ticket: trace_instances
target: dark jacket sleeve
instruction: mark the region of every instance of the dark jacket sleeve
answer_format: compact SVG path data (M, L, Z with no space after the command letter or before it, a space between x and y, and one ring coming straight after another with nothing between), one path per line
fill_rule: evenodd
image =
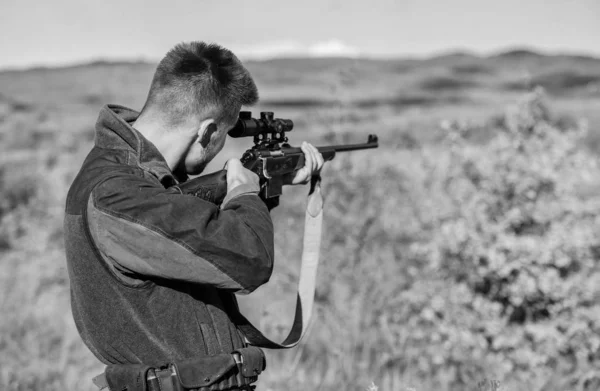
M268 281L272 272L274 251L272 222L267 208L258 196L252 193L243 194L229 200L222 208L192 195L180 194L177 188L166 189L149 179L131 173L112 177L98 185L91 193L87 208L87 221L92 238L104 259L125 275L139 275L211 285L219 288L245 292L250 292Z

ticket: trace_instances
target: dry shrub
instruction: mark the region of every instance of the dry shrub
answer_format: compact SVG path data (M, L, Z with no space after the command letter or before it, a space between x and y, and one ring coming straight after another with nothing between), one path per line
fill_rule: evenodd
M406 326L397 330L397 341L409 339L410 353L402 355L398 362L409 368L419 368L424 376L446 379L449 389L459 389L484 377L501 379L515 389L544 390L569 388L579 384L584 390L600 377L600 309L598 304L600 276L598 265L600 242L598 238L600 201L597 182L600 172L596 158L577 146L585 132L582 128L560 129L550 114L542 92L538 90L525 98L519 106L507 112L503 128L488 144L475 146L465 142L462 136L468 129L450 128L449 155L442 169L431 170L425 180L432 193L441 192L444 203L436 202L436 208L424 225L429 227L426 239L412 246L413 256L425 261L419 278L404 295L405 300L387 316L390 320L400 312Z

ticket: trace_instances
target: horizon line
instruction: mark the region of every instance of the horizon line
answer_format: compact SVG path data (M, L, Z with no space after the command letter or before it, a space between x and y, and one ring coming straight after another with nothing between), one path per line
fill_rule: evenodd
M594 53L576 50L561 49L555 50L540 49L530 45L515 45L489 51L480 51L463 48L452 48L434 51L427 54L369 54L365 53L353 55L336 54L326 55L296 54L275 54L271 56L258 56L254 57L243 55L238 56L242 62L267 62L277 60L307 60L340 59L376 61L408 61L413 60L424 61L438 58L461 55L479 58L492 58L517 52L521 52L539 56L554 57L564 56L571 57L579 57L600 60L600 53ZM150 65L157 64L161 59L144 56L119 57L105 56L96 56L77 60L53 63L34 63L26 65L16 65L0 66L0 72L21 72L39 70L47 70L75 68L101 64L106 65L129 64L145 64Z

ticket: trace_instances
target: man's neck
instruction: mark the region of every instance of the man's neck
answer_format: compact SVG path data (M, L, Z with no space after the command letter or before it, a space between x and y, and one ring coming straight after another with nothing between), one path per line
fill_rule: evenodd
M153 144L154 144L165 160L168 166L172 172L177 171L182 164L186 154L191 144L195 138L195 133L184 129L167 128L159 121L150 120L141 116L131 125L138 131Z

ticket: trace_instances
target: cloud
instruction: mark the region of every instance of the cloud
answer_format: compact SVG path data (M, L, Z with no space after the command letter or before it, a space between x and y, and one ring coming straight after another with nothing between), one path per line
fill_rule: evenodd
M230 48L237 56L243 59L267 59L280 57L301 56L305 49L299 42L291 41L274 41L272 42L244 46L236 45L232 45Z
M356 57L360 55L360 51L355 47L353 47L337 39L331 39L329 40L317 42L309 45L303 44L297 41L276 41L268 42L257 45L247 45L249 46L233 45L229 46L238 57L245 59L263 60L268 59L286 57Z
M309 56L314 57L357 57L360 53L359 49L355 47L350 46L339 40L335 39L330 40L316 43L308 48L308 52Z

